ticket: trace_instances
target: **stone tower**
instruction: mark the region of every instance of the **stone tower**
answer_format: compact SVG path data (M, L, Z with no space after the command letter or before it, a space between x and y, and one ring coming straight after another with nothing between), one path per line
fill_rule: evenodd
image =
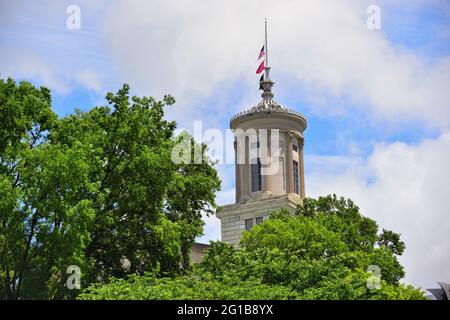
M257 105L232 117L230 125L235 134L235 159L236 203L224 206L217 216L221 221L221 231L222 241L230 243L238 247L243 230L250 230L253 226L262 222L276 209L285 208L294 211L297 205L301 203L305 196L304 167L303 158L304 132L307 126L307 120L303 115L287 108L283 107L273 100L272 87L274 83L269 77L269 70L266 51L266 59L265 76L260 83L260 89L263 90L262 99ZM267 39L265 47L267 51Z

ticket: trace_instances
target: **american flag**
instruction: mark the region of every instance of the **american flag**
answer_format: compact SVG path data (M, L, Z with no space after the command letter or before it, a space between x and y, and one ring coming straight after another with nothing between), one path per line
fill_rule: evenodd
M265 66L264 61L261 62L263 63L261 63L256 71L256 74L259 74L264 70Z
M258 59L259 60L265 55L264 46L264 44L260 52Z

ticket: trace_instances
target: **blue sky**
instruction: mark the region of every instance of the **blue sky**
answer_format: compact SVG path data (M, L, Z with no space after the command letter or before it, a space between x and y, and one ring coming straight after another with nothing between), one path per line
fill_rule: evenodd
M203 128L227 129L233 114L257 103L259 99L256 59L263 41L263 17L269 17L269 44L275 99L282 104L305 114L308 119L305 150L306 192L310 197L334 192L355 199L365 214L379 221L381 226L401 232L408 248L402 260L406 267L406 281L421 286L435 286L436 281L450 281L450 254L445 243L450 243L449 205L450 193L446 181L450 181L450 170L447 164L450 157L450 94L450 2L437 0L363 1L249 1L243 4L239 1L228 1L226 6L221 1L95 1L17 1L0 3L0 75L47 86L52 90L54 110L61 116L69 115L75 107L84 110L103 104L106 92L118 90L122 83L130 83L134 94L161 97L167 93L174 95L178 102L166 112L168 118L177 120L180 127L192 129L194 121L203 121ZM218 170L224 183L217 202L225 204L234 202L234 169L232 165L219 165ZM369 31L366 26L366 8L373 3L381 8L381 30ZM81 12L81 29L69 30L66 26L68 5L79 5ZM200 241L220 238L220 222L214 217L206 220L205 234Z

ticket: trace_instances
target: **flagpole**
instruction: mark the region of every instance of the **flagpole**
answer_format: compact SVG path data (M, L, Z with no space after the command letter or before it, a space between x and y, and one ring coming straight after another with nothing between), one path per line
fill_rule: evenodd
M268 61L269 63L268 57L268 53L267 36L267 18L265 18L265 80L269 80L269 66Z

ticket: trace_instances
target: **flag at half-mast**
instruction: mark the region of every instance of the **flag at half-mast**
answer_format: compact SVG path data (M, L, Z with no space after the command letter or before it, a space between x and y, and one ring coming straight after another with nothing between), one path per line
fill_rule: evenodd
M256 71L256 74L260 74L265 68L265 63L263 60Z
M260 60L265 54L265 49L264 44L259 54L258 60Z

